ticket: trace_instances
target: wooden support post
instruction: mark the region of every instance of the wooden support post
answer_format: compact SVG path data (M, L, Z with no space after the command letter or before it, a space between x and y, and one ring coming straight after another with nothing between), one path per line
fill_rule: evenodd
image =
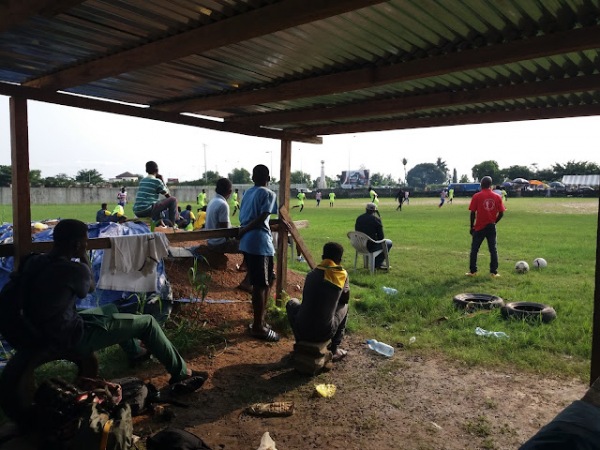
M286 227L280 226L278 230L277 267L276 292L275 296L277 305L281 306L281 301L282 293L286 286L287 282L287 255L288 247L287 243L288 237L288 233ZM291 172L291 141L281 140L281 147L280 179L279 184L279 204L280 208L289 209L290 178Z
M15 270L23 257L31 252L32 241L31 236L31 222L30 199L28 129L27 99L19 97L10 97L11 158L12 170L12 201L14 246Z
M596 257L595 280L594 300L593 321L592 347L591 362L591 368L590 385L592 385L596 379L600 377L600 263L599 265L600 257L600 197L599 202L597 226Z

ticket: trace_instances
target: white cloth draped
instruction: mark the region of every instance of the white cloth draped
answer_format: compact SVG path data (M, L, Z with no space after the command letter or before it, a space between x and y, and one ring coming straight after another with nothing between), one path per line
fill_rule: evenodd
M169 242L164 233L150 233L152 234L130 235L109 237L112 248L104 250L98 285L100 289L136 292L152 292L156 290L157 284L157 265L168 253Z

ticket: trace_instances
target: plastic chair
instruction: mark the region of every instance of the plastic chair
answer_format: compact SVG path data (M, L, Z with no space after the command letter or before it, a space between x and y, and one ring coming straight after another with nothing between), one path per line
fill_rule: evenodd
M389 267L389 261L388 250L385 239L379 240L374 240L364 233L356 231L347 232L347 235L352 245L356 251L354 263L354 268L356 271L358 255L363 255L363 263L365 268L368 267L371 273L375 273L375 258L383 252L387 267ZM368 249L368 244L369 242L382 245L380 249L373 252Z

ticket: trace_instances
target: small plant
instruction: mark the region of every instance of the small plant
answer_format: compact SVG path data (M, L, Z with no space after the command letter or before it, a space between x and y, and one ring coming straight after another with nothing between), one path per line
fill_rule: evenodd
M498 408L498 404L497 403L494 399L490 398L486 398L484 401L485 406L489 409L496 409Z
M147 302L147 295L145 292L141 292L135 294L137 298L138 305L137 312L139 314L144 314L145 307Z
M195 300L199 299L203 302L205 299L209 289L209 284L212 279L210 273L206 271L202 271L200 265L198 261L200 257L208 267L209 266L208 261L203 256L199 256L199 258L194 258L193 266L189 268L188 273L188 278L193 291L195 294Z
M473 421L469 420L465 423L463 427L466 432L470 434L484 438L489 437L492 433L492 428L490 423L488 419L484 416L477 416Z

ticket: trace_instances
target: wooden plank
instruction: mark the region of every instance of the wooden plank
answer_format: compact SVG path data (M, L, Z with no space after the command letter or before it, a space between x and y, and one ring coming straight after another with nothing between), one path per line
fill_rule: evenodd
M192 231L181 231L165 233L170 243L197 241L201 241L209 239L222 237L231 238L237 237L239 233L239 227L229 228ZM88 240L88 249L92 250L99 249L110 248L110 238L94 238ZM44 242L35 242L31 243L30 251L38 253L45 253L51 250L53 243L51 240ZM0 257L13 256L15 253L15 243L8 244L0 244ZM280 229L279 223L273 223L270 228L276 232Z
M65 69L27 82L27 86L57 90L85 84L131 71L215 49L304 24L334 16L363 7L384 2L384 0L320 0L307 6L306 0L284 0L242 14L225 19L151 43L104 57L99 57L89 62Z
M309 226L309 221L307 220L295 220L293 222L296 229L301 229L308 228ZM285 208L289 210L289 207L287 207Z
M28 131L28 120L27 99L11 97L9 102L10 114L11 146L12 190L13 232L15 263L16 269L22 257L30 253L32 244L31 233L30 193L29 174L29 154Z
M19 97L66 106L148 119L171 123L245 135L261 137L280 140L285 139L298 142L321 144L323 140L319 137L293 133L271 129L256 127L248 127L242 124L231 124L174 113L94 99L59 93L5 83L0 83L0 95Z
M289 232L292 236L297 245L300 249L310 268L313 269L317 266L311 254L298 231L295 227L287 210L283 206L280 210L280 216L290 224Z
M168 106L171 111L191 111L200 112L212 110L221 110L232 107L259 104L328 95L407 81L485 67L510 63L542 57L592 49L600 47L600 26L595 26L551 34L543 36L453 53L378 67L369 67L298 80L279 83L275 86L239 92L231 92L173 103Z
M287 284L288 250L288 233L286 227L281 226L278 231L277 265L276 272L276 290L275 297L277 305L281 306L282 293ZM280 171L279 190L279 195L278 202L280 206L280 211L289 209L290 178L291 174L291 152L292 150L291 141L282 139L281 144Z
M268 113L246 117L237 117L230 120L248 125L266 125L298 123L312 121L332 121L342 119L366 117L371 118L435 108L462 105L466 105L532 97L546 96L600 90L600 75L590 75L553 80L535 82L492 88L486 88L466 91L434 93L395 98L380 99L324 108L319 108Z

